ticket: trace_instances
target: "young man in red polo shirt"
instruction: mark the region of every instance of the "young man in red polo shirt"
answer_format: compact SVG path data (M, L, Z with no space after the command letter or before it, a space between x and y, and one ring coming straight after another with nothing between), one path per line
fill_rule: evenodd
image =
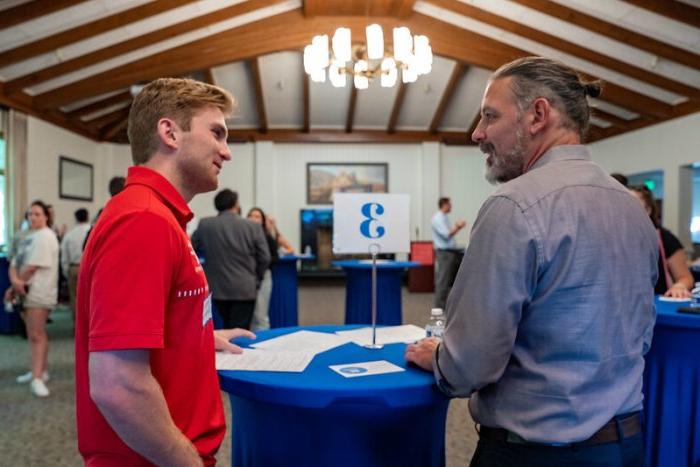
M125 190L109 201L93 230L84 252L78 286L76 336L76 383L78 446L88 466L153 465L214 465L214 456L225 434L225 423L215 367L214 349L241 352L229 339L242 335L254 337L250 332L239 329L213 332L209 289L202 268L185 232L185 225L193 216L187 205L195 194L216 189L222 164L230 159L225 118L232 113L233 99L227 92L214 86L186 79L159 79L146 86L131 104L128 133L135 165L129 169Z

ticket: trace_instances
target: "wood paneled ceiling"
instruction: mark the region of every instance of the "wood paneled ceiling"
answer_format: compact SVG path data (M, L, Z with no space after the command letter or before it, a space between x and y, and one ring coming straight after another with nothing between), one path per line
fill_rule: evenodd
M0 0L0 102L98 141L127 142L126 121L134 87L163 76L189 76L228 88L238 100L238 114L228 121L231 141L272 140L282 142L401 142L438 141L464 145L477 120L479 104L488 75L506 61L532 54L560 59L589 77L605 81L604 93L592 102L596 110L588 140L595 141L700 111L700 0L349 0ZM330 83L311 83L303 71L301 51L315 34L331 33L339 26L351 27L353 38L364 40L364 28L370 21L383 25L387 43L391 42L390 28L401 25L429 37L435 57L432 72L415 82L386 89L373 82L369 89L333 88Z

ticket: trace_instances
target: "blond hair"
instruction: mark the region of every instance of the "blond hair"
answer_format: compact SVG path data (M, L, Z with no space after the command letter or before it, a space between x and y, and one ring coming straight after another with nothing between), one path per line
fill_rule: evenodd
M229 92L219 87L190 79L172 78L160 78L146 85L134 99L130 109L128 125L128 135L131 147L133 163L137 165L145 163L150 159L157 149L159 142L156 131L158 122L163 117L172 119L185 131L189 131L192 118L197 110L207 106L214 106L220 109L225 116L229 116L233 113L235 101Z

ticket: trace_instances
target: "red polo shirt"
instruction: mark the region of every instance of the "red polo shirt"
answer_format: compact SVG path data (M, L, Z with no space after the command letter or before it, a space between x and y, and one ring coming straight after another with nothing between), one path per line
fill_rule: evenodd
M109 201L92 231L82 259L78 287L76 325L76 387L78 447L88 465L103 466L130 465L150 465L147 460L128 447L110 427L90 397L89 390L88 359L90 352L124 349L150 349L151 371L161 387L174 423L194 444L207 466L215 464L214 456L225 434L225 422L215 366L212 319L204 305L209 292L205 276L184 229L192 214L183 198L163 176L145 167L133 167L129 170L125 189Z

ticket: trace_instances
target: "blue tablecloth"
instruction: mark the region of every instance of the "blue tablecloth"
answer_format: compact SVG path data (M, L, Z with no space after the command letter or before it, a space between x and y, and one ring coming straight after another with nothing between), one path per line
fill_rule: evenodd
M273 283L269 307L269 312L270 326L274 328L294 326L298 326L298 288L297 269L296 265L298 260L304 260L313 259L313 256L288 255L279 258L279 261L272 266L272 279Z
M3 308L0 312L0 333L7 334L20 334L22 326L20 314L15 312L10 313L6 313ZM10 285L9 274L9 263L7 257L3 256L0 256L0 290L3 294Z
M647 461L650 466L667 467L700 466L700 316L676 312L679 306L687 306L687 303L664 302L656 298L657 318L651 349L646 356L646 366L644 374L644 382L646 431L645 436Z
M416 465L425 466L443 466L445 462L444 451L445 424L448 401L436 388L432 374L405 365L403 355L406 344L390 344L379 350L369 350L355 344L346 344L316 356L303 373L219 371L221 388L230 394L233 416L233 435L232 461L234 466L350 466L375 467ZM353 378L345 378L330 369L328 365L365 362L384 359L405 368L404 372ZM315 326L313 327L276 329L257 333L259 341L301 329L326 332L352 328L357 326Z
M403 271L407 268L420 266L418 262L402 261L388 261L380 260L377 264L377 324L388 325L402 325L402 311L401 288ZM372 268L371 261L346 260L333 262L333 264L342 267L346 274L346 324L371 324L371 300L372 288L371 284Z

